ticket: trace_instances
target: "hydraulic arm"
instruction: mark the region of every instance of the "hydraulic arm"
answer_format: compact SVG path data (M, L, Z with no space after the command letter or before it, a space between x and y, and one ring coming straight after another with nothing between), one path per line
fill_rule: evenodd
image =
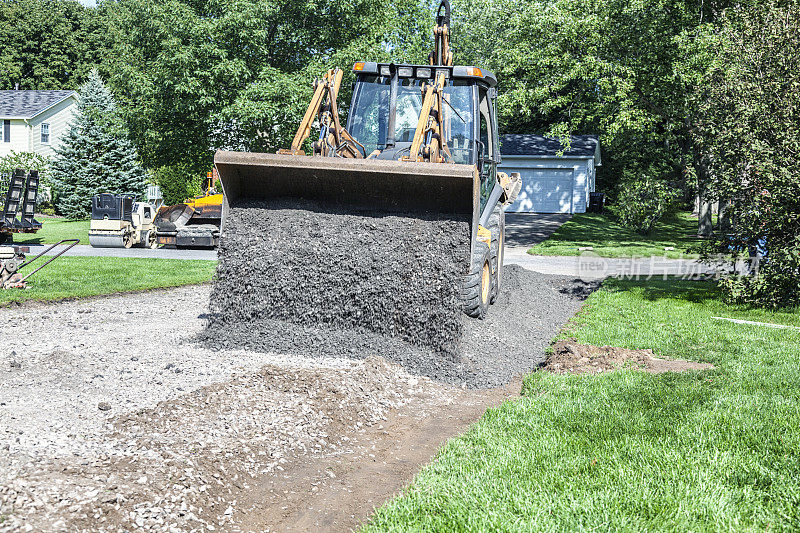
M304 141L309 137L311 128L315 118L319 120L320 132L318 140L312 143L313 155L336 156L350 158L361 158L365 157L363 145L354 139L341 124L338 112L337 99L343 73L339 68L328 70L323 78L314 81L314 93L289 150L283 148L277 152L283 155L306 155L301 148Z

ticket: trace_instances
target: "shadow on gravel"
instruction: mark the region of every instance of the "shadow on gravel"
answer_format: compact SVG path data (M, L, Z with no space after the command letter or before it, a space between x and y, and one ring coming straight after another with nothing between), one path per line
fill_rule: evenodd
M572 298L576 298L580 300L586 300L592 293L598 289L601 284L600 281L587 282L579 279L573 279L570 285L567 286L560 289L561 293Z

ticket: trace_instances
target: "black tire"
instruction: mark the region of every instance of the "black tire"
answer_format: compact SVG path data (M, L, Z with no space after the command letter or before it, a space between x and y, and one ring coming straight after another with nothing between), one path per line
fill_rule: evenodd
M492 272L492 287L491 291L490 304L494 304L500 291L502 278L503 256L504 232L504 212L499 204L496 205L488 222L488 228L491 232L491 241L490 252Z
M472 255L469 274L465 277L462 289L462 297L465 312L468 316L481 319L485 317L489 304L492 283L490 249L488 245L480 241L475 243L475 248Z

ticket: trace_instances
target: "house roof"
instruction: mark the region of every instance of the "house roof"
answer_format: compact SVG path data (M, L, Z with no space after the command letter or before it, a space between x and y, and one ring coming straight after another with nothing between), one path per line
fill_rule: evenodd
M72 95L77 95L76 91L66 90L2 90L0 93L0 118L33 118L54 105L59 103Z
M563 149L560 139L531 134L506 134L500 136L501 148L501 155L510 156L558 157L558 152ZM570 143L570 149L563 152L563 157L592 158L599 160L599 137L595 135L572 135Z

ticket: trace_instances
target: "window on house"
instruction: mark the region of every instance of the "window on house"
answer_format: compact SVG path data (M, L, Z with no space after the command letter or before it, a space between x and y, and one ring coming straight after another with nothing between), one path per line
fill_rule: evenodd
M7 119L3 121L3 142L9 143L10 141L10 137L11 121Z
M49 123L42 123L41 126L41 143L44 144L48 144L50 139L50 127Z

